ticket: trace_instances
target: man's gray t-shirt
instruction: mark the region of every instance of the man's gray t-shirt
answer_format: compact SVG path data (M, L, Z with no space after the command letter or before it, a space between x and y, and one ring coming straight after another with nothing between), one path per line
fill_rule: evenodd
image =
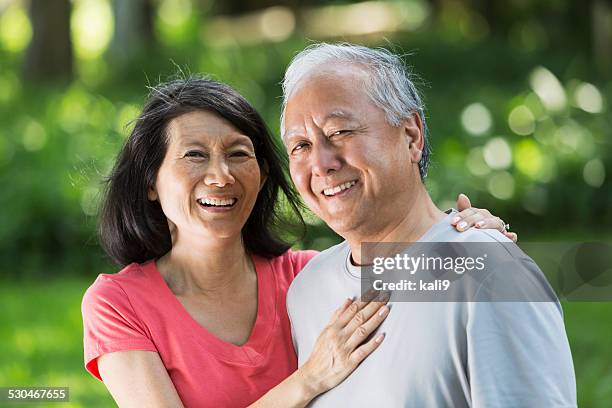
M312 407L572 407L576 406L576 388L572 361L559 302L391 302L391 312L378 330L386 334L384 341L344 382L313 400ZM351 264L349 243L344 242L323 252L312 259L292 283L287 296L287 306L300 367L308 359L317 338L343 300L361 293L360 269ZM472 229L460 234L450 224L453 212L431 228L420 240L427 242L484 242L508 245L510 241L497 231ZM517 267L534 274L543 274L525 254L512 257ZM505 267L495 273L513 274Z

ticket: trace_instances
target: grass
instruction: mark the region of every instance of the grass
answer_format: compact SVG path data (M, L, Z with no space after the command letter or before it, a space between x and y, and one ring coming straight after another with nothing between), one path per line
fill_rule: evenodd
M33 406L58 408L65 407L102 407L113 406L113 402L103 385L88 374L83 367L82 342L82 327L80 309L81 296L91 281L80 278L63 277L46 282L29 282L22 284L4 282L0 287L0 343L0 386L66 386L70 388L70 403L26 404L13 405L19 407ZM565 322L572 350L578 386L579 405L592 408L607 407L612 399L612 355L610 351L612 303L575 303L564 303Z
M21 407L33 406L42 407L104 407L113 406L113 401L103 384L86 373L83 366L82 325L80 306L81 297L90 282L74 278L62 278L48 282L28 282L24 284L3 284L0 288L0 308L2 312L0 319L0 382L1 386L46 386L69 387L70 403L24 404L14 405Z

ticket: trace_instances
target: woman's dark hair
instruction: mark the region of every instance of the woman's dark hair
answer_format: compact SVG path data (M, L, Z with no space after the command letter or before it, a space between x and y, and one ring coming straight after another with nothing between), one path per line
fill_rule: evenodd
M167 220L158 201L149 201L148 196L149 188L154 186L158 171L166 154L168 141L166 130L171 120L185 113L200 110L210 111L225 119L251 139L260 168L265 170L267 178L257 197L255 205L242 230L242 238L247 252L266 257L279 256L291 246L278 237L278 227L286 228L288 224L278 205L280 191L284 194L289 208L303 228L304 222L300 215L301 201L286 176L286 156L282 153L260 115L243 96L226 84L202 77L191 76L184 79L173 80L154 87L150 93L132 131L119 154L111 174L106 180L106 190L101 209L99 231L102 246L112 260L123 266L133 262L141 263L147 260L161 257L171 249L171 238Z

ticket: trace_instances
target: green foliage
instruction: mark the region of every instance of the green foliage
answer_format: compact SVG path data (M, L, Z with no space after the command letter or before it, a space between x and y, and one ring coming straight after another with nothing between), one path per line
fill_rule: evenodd
M443 207L451 206L458 192L467 192L477 206L486 207L510 221L524 238L537 229L556 230L560 225L598 230L612 224L609 131L612 120L605 101L612 100L612 86L599 80L588 68L587 57L578 55L572 65L563 60L566 50L522 55L494 37L473 45L448 43L428 35L416 35L397 42L399 50L419 50L405 58L422 78L434 161L427 183L433 198ZM21 83L18 78L19 55L4 53L1 73L0 112L0 177L3 187L0 197L0 242L2 249L0 264L4 270L29 274L43 271L49 264L74 274L93 269L103 258L96 245L95 226L102 182L112 166L116 154L129 130L128 123L136 117L149 86L169 77L178 69L206 73L239 89L259 110L277 135L280 99L279 81L290 58L308 43L295 37L281 43L215 49L194 41L175 48L160 47L155 53L132 63L133 68L115 72L102 60L79 62L80 79L67 86L44 86ZM558 78L566 100L559 110L550 111L532 88L538 73L546 80ZM577 90L593 91L603 98L602 112L590 113L577 106ZM309 231L301 245L333 241L335 236L323 227Z

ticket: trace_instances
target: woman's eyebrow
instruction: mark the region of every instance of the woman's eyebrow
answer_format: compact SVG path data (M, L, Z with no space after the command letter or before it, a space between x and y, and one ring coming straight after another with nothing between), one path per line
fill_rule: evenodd
M206 147L206 145L197 139L191 139L187 138L180 141L179 142L179 146L184 147L194 147L192 146L201 147Z
M249 147L253 147L254 145L253 141L247 136L245 135L240 134L238 135L232 136L232 139L225 145L229 146L242 145Z

